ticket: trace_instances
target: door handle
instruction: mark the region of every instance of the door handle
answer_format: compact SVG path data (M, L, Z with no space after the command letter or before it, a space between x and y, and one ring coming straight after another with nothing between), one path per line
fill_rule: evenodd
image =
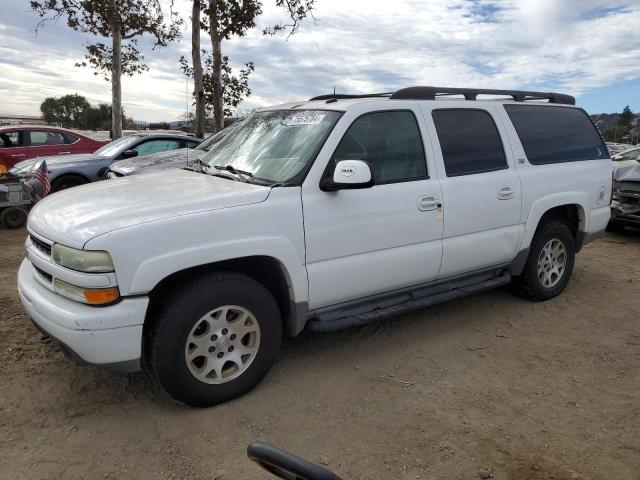
M512 186L504 185L499 187L498 188L498 192L497 197L501 200L505 200L510 199L514 197L514 189Z
M59 152L58 155L62 155L69 154L72 152Z
M26 156L26 154L12 154L11 157L22 157Z
M437 209L442 207L442 204L438 198L434 195L427 195L419 198L418 203L418 207L420 211L429 211Z

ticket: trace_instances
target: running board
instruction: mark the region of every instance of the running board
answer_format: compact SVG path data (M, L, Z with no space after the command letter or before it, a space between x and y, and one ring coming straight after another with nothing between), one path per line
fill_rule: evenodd
M455 280L451 280L403 291L376 296L372 298L347 303L336 306L324 308L312 313L313 317L307 322L307 329L316 332L330 332L339 331L350 327L364 325L405 313L421 309L441 303L499 287L511 282L511 274L505 271L491 272Z

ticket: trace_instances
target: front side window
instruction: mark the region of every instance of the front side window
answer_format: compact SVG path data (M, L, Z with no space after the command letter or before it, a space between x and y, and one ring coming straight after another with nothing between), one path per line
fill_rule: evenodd
M62 134L58 132L42 131L30 131L29 133L31 146L46 146L61 145L65 143L64 138Z
M20 133L17 131L10 132L0 132L0 148L13 148L22 146L20 139Z
M417 122L413 113L409 111L389 111L387 112L375 112L363 115L354 121L341 140L332 158L333 165L342 160L361 160L366 161L371 165L376 183L379 184L426 179L427 173L425 153Z
M576 108L539 105L515 105L509 104L504 106L515 128L530 163L536 165L585 160L603 159L608 157L608 152L601 138L593 124L584 111Z
M248 173L256 181L281 183L296 182L340 117L341 112L317 110L277 110L254 113L220 140L213 149L209 150L202 160L207 167L207 173L221 172L221 168L231 168Z
M178 149L181 145L181 140L165 139L153 139L145 142L133 148L138 152L138 156L143 156L155 153Z
M441 109L433 110L432 114L439 140L446 172L448 177L489 172L508 168L505 154L498 130L492 117L487 111L476 109Z

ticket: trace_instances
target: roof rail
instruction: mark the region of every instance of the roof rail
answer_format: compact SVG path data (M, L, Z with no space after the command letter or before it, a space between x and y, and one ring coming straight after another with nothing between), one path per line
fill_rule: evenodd
M384 97L392 99L417 100L434 100L438 97L442 97L450 95L463 95L466 100L476 100L478 95L496 95L509 96L515 101L522 102L532 100L548 100L549 103L575 105L575 97L562 93L509 90L460 88L421 86L400 89L395 92L364 94L329 94L317 96L310 99L310 101L322 100L333 101L344 99L350 99Z
M400 89L392 94L390 99L432 100L434 100L438 97L450 95L463 95L466 100L476 100L478 95L500 95L512 97L514 101L524 102L530 100L542 100L546 99L551 103L575 105L575 98L571 95L549 92L542 92L511 90L480 89L466 88L430 87L432 86L418 86Z

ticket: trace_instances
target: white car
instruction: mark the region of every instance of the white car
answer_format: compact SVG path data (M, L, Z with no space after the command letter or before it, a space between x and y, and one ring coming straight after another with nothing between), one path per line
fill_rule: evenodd
M26 257L18 272L18 289L26 314L79 362L134 372L143 363L171 397L191 405L208 406L240 396L260 382L273 363L283 338L297 335L304 330L331 331L362 324L511 283L532 300L548 300L562 292L571 276L575 253L605 230L610 216L612 163L598 131L570 96L535 92L414 87L381 96L322 96L306 101L266 108L256 112L203 158L203 173L179 170L172 175L150 173L88 185L51 195L30 211ZM504 99L476 99L485 94Z

